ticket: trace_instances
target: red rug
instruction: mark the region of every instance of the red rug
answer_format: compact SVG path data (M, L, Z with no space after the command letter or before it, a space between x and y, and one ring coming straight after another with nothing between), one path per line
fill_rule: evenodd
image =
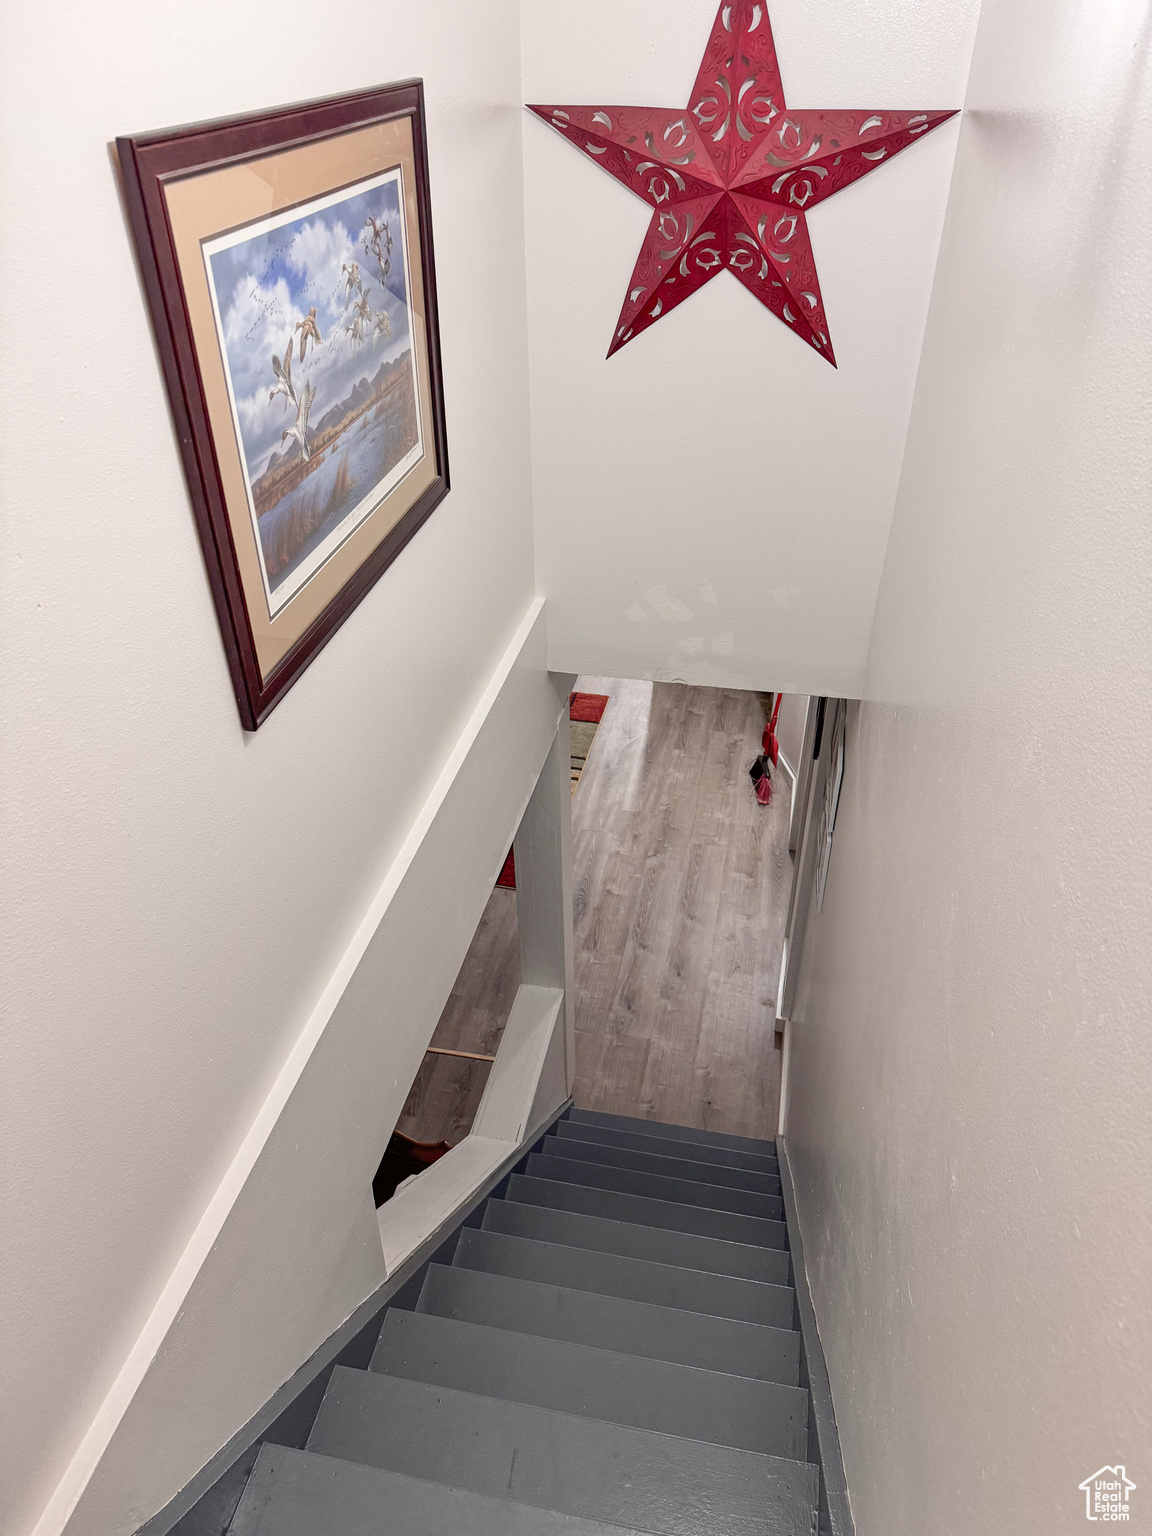
M574 692L570 695L570 712L569 717L571 721L600 724L609 700L608 696L588 693Z
M510 847L500 874L496 883L497 887L515 889L515 876L514 851Z
M599 725L609 702L609 696L574 691L570 696L569 719L571 723ZM515 889L515 870L513 849L510 849L496 883L498 888ZM573 793L587 756L587 746L582 744L582 753L572 752Z

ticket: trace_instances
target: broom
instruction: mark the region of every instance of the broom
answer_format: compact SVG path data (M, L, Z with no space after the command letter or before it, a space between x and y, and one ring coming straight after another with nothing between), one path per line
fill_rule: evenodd
M762 751L749 770L758 803L765 806L770 803L772 790L771 781L771 769L778 764L779 750L776 729L782 696L777 692L773 713L763 732L762 743Z
M782 695L777 693L775 699L775 703L772 715L764 730L762 741L762 747L764 752L770 759L774 768L778 763L779 749L776 729L781 705Z

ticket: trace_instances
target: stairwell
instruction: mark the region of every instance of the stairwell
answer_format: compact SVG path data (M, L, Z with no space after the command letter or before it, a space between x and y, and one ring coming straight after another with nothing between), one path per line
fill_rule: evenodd
M561 1118L455 1236L451 1261L428 1264L414 1307L390 1306L367 1370L336 1366L303 1450L264 1444L231 1525L230 1536L560 1536L637 1532L668 1536L808 1536L830 1526L810 1419L810 1394L776 1148L774 1143L574 1109Z

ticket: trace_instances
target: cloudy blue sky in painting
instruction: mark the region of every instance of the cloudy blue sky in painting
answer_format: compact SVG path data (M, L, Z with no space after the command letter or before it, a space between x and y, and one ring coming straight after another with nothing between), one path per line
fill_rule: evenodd
M313 424L345 397L360 378L373 376L383 362L399 355L410 345L402 225L399 212L399 183L392 181L366 191L355 191L329 208L299 211L277 227L211 253L207 258L222 320L223 338L250 479L259 478L271 453L281 448L281 432L294 421L295 411L282 395L268 400L276 381L271 362L273 353L282 360L289 338L294 336L292 380L298 394L304 381L312 382L316 392L309 419ZM354 317L343 266L357 262L374 324L381 307L387 308L392 337L354 343L348 331ZM375 256L366 248L372 232L366 223L369 216L388 222L394 242L386 293ZM297 324L314 305L322 340L319 348L309 342L306 360L300 364Z

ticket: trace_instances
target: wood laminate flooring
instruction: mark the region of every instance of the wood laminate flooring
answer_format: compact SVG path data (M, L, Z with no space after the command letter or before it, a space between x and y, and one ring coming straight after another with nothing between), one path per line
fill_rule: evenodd
M779 769L770 807L758 806L746 770L759 749L764 720L759 696L748 692L582 676L576 687L611 698L573 801L575 980L577 1007L577 1076L573 1099L582 1107L763 1138L775 1134L781 1066L774 1028L775 1001L791 872L788 850L789 780ZM434 1046L494 1054L520 978L514 892L495 889L432 1040ZM396 1129L418 1140L456 1142L469 1130L490 1069L486 1063L427 1055Z
M495 1055L519 985L520 973L515 891L496 886L488 902L430 1044L434 1047ZM395 1130L417 1141L458 1143L471 1129L491 1068L489 1063L426 1053Z
M771 806L758 806L746 771L759 749L764 718L758 694L582 676L578 688L611 696L573 808L577 1074L574 1101L582 1107L751 1136L775 1135L781 1067L774 1029L775 1003L791 872L787 847L790 800L788 775L777 770Z

